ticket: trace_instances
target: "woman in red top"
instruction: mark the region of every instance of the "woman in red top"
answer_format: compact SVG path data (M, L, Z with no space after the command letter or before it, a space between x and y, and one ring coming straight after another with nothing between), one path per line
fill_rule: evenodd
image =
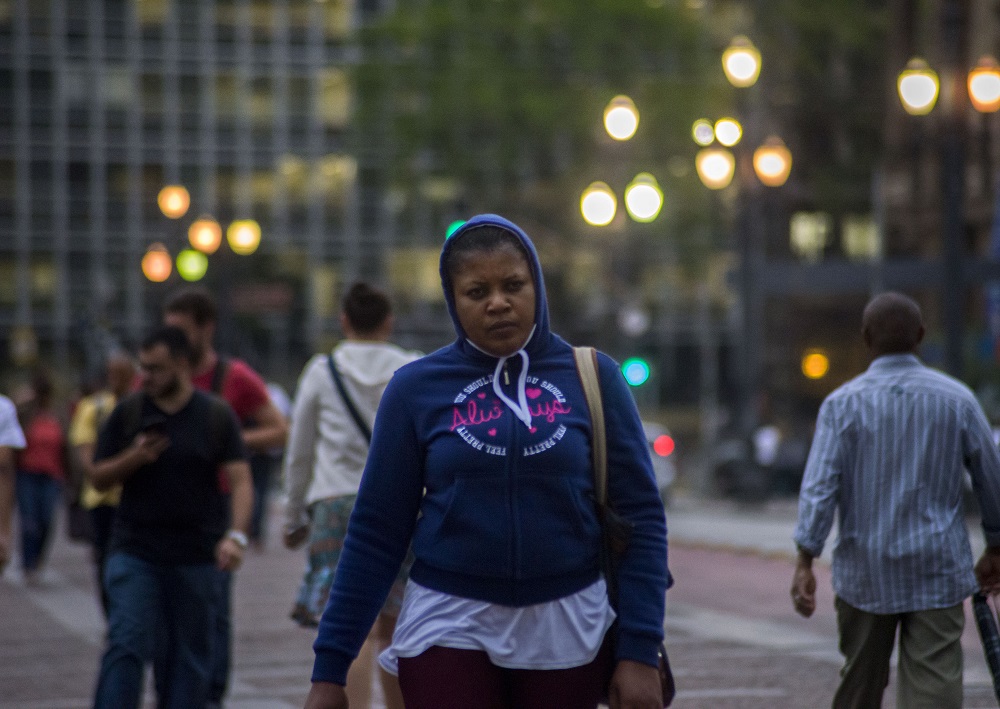
M18 407L27 445L17 456L16 492L20 522L22 566L26 581L31 582L36 579L47 548L55 512L65 477L65 434L63 425L51 410L52 386L47 374L37 373L31 382L31 398Z

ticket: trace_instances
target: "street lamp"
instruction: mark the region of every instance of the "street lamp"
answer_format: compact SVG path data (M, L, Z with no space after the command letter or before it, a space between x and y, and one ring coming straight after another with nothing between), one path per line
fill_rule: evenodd
M142 260L141 265L143 273L147 279L153 282L158 283L166 281L171 274L173 266L169 252L164 244L157 242L150 245Z
M780 187L786 182L789 176L792 164L792 155L781 139L776 136L770 136L765 143L756 149L753 156L753 164L755 173L763 185L770 187Z
M733 153L723 148L704 148L697 153L695 161L698 175L703 184L710 189L719 190L728 186L732 181L735 171L736 162Z
M619 141L626 141L633 137L637 129L639 121L638 111L632 99L624 95L618 95L611 100L604 111L604 121L605 129L612 138Z
M994 57L986 55L979 59L977 66L968 73L967 85L971 103L976 110L981 113L990 113L997 112L1000 107L1000 67Z
M761 54L747 37L741 35L734 38L722 56L722 64L726 77L733 86L740 88L750 87L757 82L761 68Z
M259 245L261 237L261 232L259 224L255 220L249 219L233 221L227 229L227 240L233 252L240 255L249 255L255 252Z
M188 191L183 185L167 185L160 190L157 200L159 208L164 215L171 219L178 219L182 217L187 213L190 203L190 196Z
M696 144L703 147L709 146L715 139L715 131L712 123L706 119L697 119L692 127L692 136Z
M606 226L614 219L617 209L617 200L614 193L606 183L598 181L592 183L584 192L581 198L581 212L585 221L592 226Z
M743 130L741 125L736 119L727 117L718 120L714 127L714 134L717 141L725 147L732 147L739 143L743 134Z
M899 75L897 81L897 89L904 109L911 115L926 115L932 111L937 101L940 83L937 73L931 69L923 59L915 57L909 61L906 67Z
M191 224L188 230L188 236L190 244L199 251L207 255L215 253L221 245L222 235L221 227L217 221L210 216L204 215Z
M207 271L208 265L208 258L206 254L196 249L185 249L178 253L176 260L177 273L185 280L191 282L197 281L204 277Z
M663 205L663 194L654 176L648 173L639 173L625 190L625 202L627 211L633 220L642 223L652 222L656 219Z

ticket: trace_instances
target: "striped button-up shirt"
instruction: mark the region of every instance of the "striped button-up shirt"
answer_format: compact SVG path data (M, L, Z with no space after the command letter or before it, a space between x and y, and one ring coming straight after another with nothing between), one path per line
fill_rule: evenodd
M924 366L915 355L879 356L865 373L838 388L822 403L801 489L795 543L813 556L820 555L837 511L839 532L833 555L833 583L836 594L850 605L871 613L887 614L947 607L960 603L977 588L962 502L966 469L970 473L981 509L986 544L1000 546L1000 456L981 406L967 387L949 376Z

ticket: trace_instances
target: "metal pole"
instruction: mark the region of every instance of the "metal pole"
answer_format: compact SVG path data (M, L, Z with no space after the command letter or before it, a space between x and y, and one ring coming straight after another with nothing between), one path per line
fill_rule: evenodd
M945 338L945 368L954 376L961 378L963 370L964 312L965 288L963 266L964 244L964 176L965 162L962 119L967 105L967 99L961 78L966 52L968 0L950 0L942 4L942 48L945 59L943 87L948 94L943 95L944 125L941 147L942 193L943 199L942 232L943 247L942 260L942 298Z

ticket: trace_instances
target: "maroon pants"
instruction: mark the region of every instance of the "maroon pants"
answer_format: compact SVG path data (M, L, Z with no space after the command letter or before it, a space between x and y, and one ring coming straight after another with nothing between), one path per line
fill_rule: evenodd
M605 681L610 672L611 655L606 642L593 662L583 666L558 670L522 670L502 668L492 664L486 652L433 646L419 656L398 659L400 685L407 709L553 709L593 709L597 707Z

